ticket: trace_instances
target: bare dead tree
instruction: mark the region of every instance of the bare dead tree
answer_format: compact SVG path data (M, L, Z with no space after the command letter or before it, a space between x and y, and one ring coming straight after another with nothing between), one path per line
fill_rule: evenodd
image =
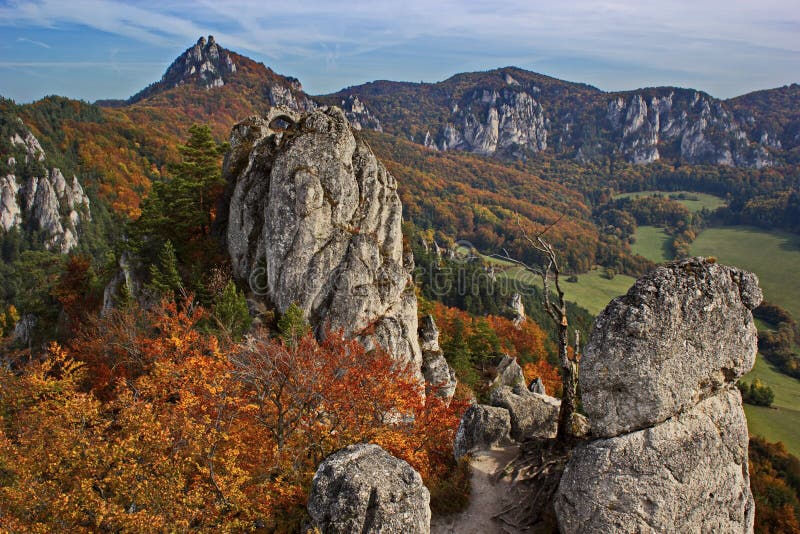
M544 258L541 265L532 265L511 256L507 250L503 248L503 254L496 254L492 256L515 264L540 277L543 284L543 307L556 326L557 330L559 364L561 368L563 391L558 423L557 440L563 441L567 440L570 420L576 409L577 386L578 370L576 361L569 356L568 321L566 301L560 278L561 272L558 255L553 246L543 236L562 219L563 215L532 238L521 224L518 215L516 221L523 239ZM551 292L551 286L555 289L555 301ZM580 350L576 345L575 354ZM576 342L580 337L576 332Z

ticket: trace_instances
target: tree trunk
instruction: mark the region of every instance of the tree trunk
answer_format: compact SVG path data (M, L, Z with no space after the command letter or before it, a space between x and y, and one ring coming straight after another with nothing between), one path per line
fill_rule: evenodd
M557 440L564 441L569 437L569 429L571 417L576 410L577 380L577 376L575 367L568 355L568 325L566 315L562 315L562 319L558 327L559 356L562 372L562 378L563 392L558 420L557 435Z

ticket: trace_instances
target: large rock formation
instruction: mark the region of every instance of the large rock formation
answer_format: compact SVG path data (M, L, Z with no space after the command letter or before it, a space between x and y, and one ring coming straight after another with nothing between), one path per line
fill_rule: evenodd
M195 45L189 48L174 61L168 68L160 81L152 84L129 99L128 103L137 102L159 92L188 83L195 83L207 89L225 86L227 77L236 72L237 66L231 54L217 45L213 36L208 36L208 39L200 37Z
M755 275L697 258L661 266L638 280L625 296L614 299L598 317L581 361L580 382L584 407L591 421L593 432L599 436L612 436L657 424L690 407L736 380L753 367L757 345L757 333L750 311L761 302L761 293Z
M466 454L479 450L487 450L493 447L510 444L512 440L510 436L511 426L510 412L505 408L476 404L469 407L463 415L454 442L454 456L457 460Z
M746 423L735 381L752 367L757 347L751 310L761 302L761 293L755 275L699 258L664 265L636 282L627 295L614 300L598 317L582 360L580 380L584 406L594 435L604 437L580 446L573 451L556 495L555 506L562 532L753 532L754 506L749 484Z
M380 345L397 358L411 362L418 372L422 362L417 336L417 306L412 284L413 257L403 249L401 226L402 211L396 183L363 140L355 137L343 112L335 107L300 116L287 109L272 109L266 117L252 117L234 127L225 172L231 187L227 218L227 242L235 276L249 280L251 289L283 312L294 302L302 309L319 337L329 329L340 329L364 342L369 347Z
M10 171L4 176L0 176L0 231L7 231L16 228L23 232L30 231L38 232L44 239L43 245L47 248L65 253L77 246L80 226L91 220L90 202L76 175L69 181L58 167L47 167L47 157L38 139L17 119L6 125L15 132L9 138L9 153L0 154Z
M464 73L434 84L416 84L380 81L352 87L321 99L328 103L355 103L353 119L366 128L380 128L437 150L457 150L522 159L545 150L586 161L622 158L634 164L646 164L660 159L691 164L714 164L761 168L781 159L800 142L795 102L799 89L795 86L757 93L729 101L722 101L700 91L670 87L658 87L613 93L606 93L587 85L567 82L512 67L486 72Z
M715 164L745 166L761 168L771 163L763 142L751 144L748 140L746 133L733 114L723 103L703 93L695 91L671 89L661 89L650 95L638 91L628 95L620 95L608 103L607 117L615 133L620 139L618 149L633 163L647 163L660 159L661 155L659 148L672 143L678 147L677 153L670 155L692 164Z
M325 534L376 533L390 534L423 533L430 532L430 496L419 474L406 462L392 456L376 445L368 444L350 445L328 457L319 467L313 479L308 502L308 510L314 527Z
M462 99L460 103L453 106L451 118L440 131L432 145L441 150L464 150L481 154L503 153L517 156L525 152L539 152L547 148L547 129L542 107L530 93L509 87L500 90L486 89L476 89Z

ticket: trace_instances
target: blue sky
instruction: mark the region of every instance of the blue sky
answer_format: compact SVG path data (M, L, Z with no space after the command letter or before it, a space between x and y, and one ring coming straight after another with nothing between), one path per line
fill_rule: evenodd
M202 35L213 34L219 44L263 62L279 73L299 77L308 93L319 94L376 79L437 82L455 73L513 65L572 81L589 83L608 91L659 85L676 85L704 90L721 98L800 81L800 1L796 0L509 0L504 2L452 0L376 0L370 1L304 0L196 0L192 1L0 0L0 95L25 103L51 93L92 101L99 98L126 98L161 76L170 62Z

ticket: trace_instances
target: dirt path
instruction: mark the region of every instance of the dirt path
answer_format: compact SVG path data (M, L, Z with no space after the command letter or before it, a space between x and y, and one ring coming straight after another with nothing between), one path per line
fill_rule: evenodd
M517 447L495 448L477 453L471 462L471 492L469 505L466 510L458 514L433 519L431 526L431 534L506 534L517 532L491 518L505 509L511 486L506 479L501 479L495 482L494 475L508 463L518 452Z

